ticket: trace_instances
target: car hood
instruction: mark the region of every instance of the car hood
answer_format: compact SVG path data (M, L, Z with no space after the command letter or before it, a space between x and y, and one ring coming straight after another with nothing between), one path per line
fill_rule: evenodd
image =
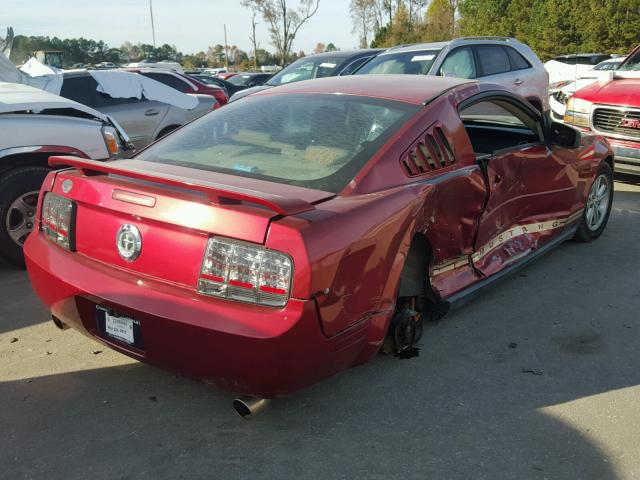
M261 85L241 90L232 95L229 102L235 101L245 97L251 94L271 88L273 87L269 85Z
M48 109L73 109L102 120L108 124L109 120L107 116L90 107L31 86L17 83L0 82L0 113L10 113L24 111L38 111Z
M575 97L595 103L606 104L612 104L636 107L640 107L640 98L637 93L640 89L640 79L616 79L606 82L595 82L586 87L579 90L574 94Z
M113 126L118 132L124 145L131 149L130 139L122 127L118 124L116 120L90 107L54 94L41 89L22 84L16 83L0 82L0 114L14 113L19 112L32 111L36 112L49 109L71 109L82 113L87 117L97 119L105 123Z

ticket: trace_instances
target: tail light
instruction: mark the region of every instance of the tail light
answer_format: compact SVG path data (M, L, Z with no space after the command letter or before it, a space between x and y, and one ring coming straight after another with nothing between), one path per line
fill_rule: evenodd
M229 240L218 237L212 237L208 241L198 284L198 293L246 302L276 307L284 306L288 302L292 273L292 259L285 254L243 242Z
M48 236L50 240L68 250L75 251L75 222L76 206L74 202L64 197L49 192L45 194L42 207L41 222L41 230Z

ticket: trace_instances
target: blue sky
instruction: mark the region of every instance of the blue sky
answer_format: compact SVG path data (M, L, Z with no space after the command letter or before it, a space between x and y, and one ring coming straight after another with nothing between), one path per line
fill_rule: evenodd
M54 36L64 38L81 37L103 40L111 46L120 46L124 41L152 43L148 0L1 0L2 6L0 25L4 36L5 26L13 26L16 34ZM153 0L156 37L156 43L174 44L179 50L188 53L204 50L211 45L224 43L223 24L227 25L228 42L246 50L250 49L250 12L239 4L241 0ZM294 44L294 51L303 50L308 53L314 48L317 42L327 43L332 42L340 49L357 48L358 39L352 28L349 12L349 0L321 0L317 15L301 28ZM260 18L257 30L260 47L273 51L265 24ZM298 0L289 0L290 5L298 5Z

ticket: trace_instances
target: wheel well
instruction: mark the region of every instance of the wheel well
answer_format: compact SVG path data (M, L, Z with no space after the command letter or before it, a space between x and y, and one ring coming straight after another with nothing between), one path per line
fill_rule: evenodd
M612 172L615 171L614 168L614 161L613 157L609 156L604 159L604 162L608 164L611 168Z
M426 294L430 288L428 284L428 271L432 253L431 247L426 237L420 233L416 233L412 239L410 247L406 257L405 264L402 270L398 292L398 297L421 296Z
M0 174L4 173L17 167L30 166L36 166L49 167L48 162L48 157L55 155L65 155L68 153L60 152L39 152L35 153L23 153L11 155L0 158Z

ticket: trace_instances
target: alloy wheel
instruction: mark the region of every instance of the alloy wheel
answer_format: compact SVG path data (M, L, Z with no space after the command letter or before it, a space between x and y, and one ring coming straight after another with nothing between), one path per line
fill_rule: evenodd
M610 199L611 183L609 178L606 175L602 174L596 178L591 187L587 201L585 214L586 224L590 231L597 231L601 226L605 220L609 205Z
M31 191L22 195L12 202L7 212L5 223L7 231L10 237L18 246L23 247L26 239L33 229L36 211L37 207L38 191Z

